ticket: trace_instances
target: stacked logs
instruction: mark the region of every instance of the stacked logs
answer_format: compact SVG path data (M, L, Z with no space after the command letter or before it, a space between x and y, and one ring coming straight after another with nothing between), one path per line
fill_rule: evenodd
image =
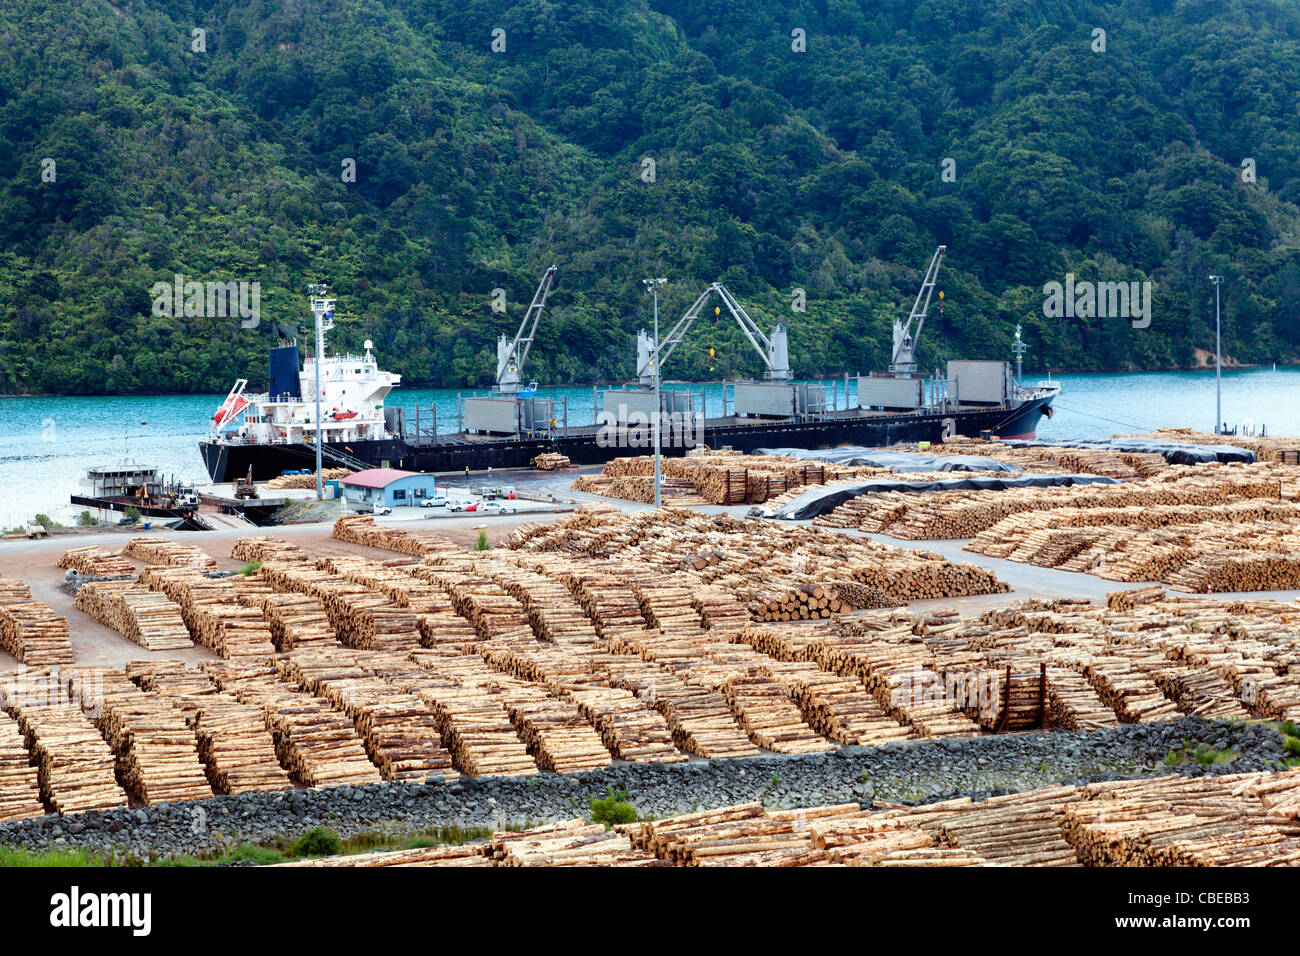
M73 699L78 700L116 756L118 779L132 797L146 805L177 801L204 799L213 794L197 749L196 737L181 713L170 700L160 695L143 692L121 672L106 668L63 670L61 678L67 681Z
M179 607L164 594L132 582L103 581L86 583L78 590L75 605L78 609L150 651L188 648L194 646Z
M431 651L412 651L412 658L430 670L429 678L418 685L417 695L432 708L437 716L439 733L452 756L454 766L461 772L472 776L491 775L534 775L537 771L536 762L517 735L501 694L490 682L493 676L481 660L473 657L448 658Z
M41 799L58 813L69 814L92 809L101 810L127 806L127 797L116 781L116 762L113 754L99 733L82 712L68 697L62 685L46 671L27 670L6 675L0 683L0 707L16 719L24 735L25 745L36 761Z
M445 537L435 532L409 531L405 529L376 525L371 515L344 515L337 519L332 530L332 537L342 541L419 556L457 551Z
M217 569L216 561L200 548L159 537L131 538L121 552L150 564L177 567L188 567L206 571L213 571Z
M452 768L451 758L438 733L436 715L415 695L400 690L381 677L365 672L363 656L353 663L353 655L331 650L318 657L300 653L278 663L280 674L304 690L328 700L336 710L349 716L365 743L367 753L385 780L424 780L433 774L449 780L459 776Z
M281 562L304 562L310 560L307 554L296 545L267 535L261 536L245 536L237 538L232 548L231 558L238 561L251 562L255 561L260 562L272 561Z
M1177 776L1086 785L1083 800L1065 807L1064 833L1083 863L1099 866L1280 866L1300 864L1300 835L1296 834L1294 810L1287 814L1283 807L1300 805L1300 775L1293 771L1281 774L1256 774L1185 778Z
M241 598L271 592L265 577L237 575L231 578L207 578L194 569L150 567L140 574L140 583L165 594L180 607L182 617L194 640L224 658L265 658L275 653L270 628L259 609L241 603Z
M70 641L68 621L59 616L46 604L32 600L20 600L0 604L0 648L21 662L30 666L45 666L74 663L75 658Z
M0 822L15 821L41 816L46 812L41 800L38 771L31 763L19 724L0 710Z
M266 481L263 486L268 490L314 489L316 485L316 472L310 474L280 475ZM322 468L321 473L321 481L341 480L353 474L352 470L344 467L337 468Z
M536 456L533 461L534 467L539 470L550 471L560 469L567 469L571 467L571 462L568 456L557 453L545 452Z
M321 646L334 647L338 646L334 628L325 608L318 599L307 594L278 592L269 594L248 596L242 599L260 608L269 627L272 642L276 650L281 652Z
M208 663L203 668L214 677L222 690L232 694L241 702L258 706L263 710L266 726L274 738L276 756L294 781L310 787L351 785L378 782L383 778L369 758L350 718L334 710L327 700L299 692L277 679L272 671L261 667Z
M111 553L97 546L92 545L65 551L57 561L57 567L76 570L82 577L109 578L134 577L136 573L135 564L118 554Z
M180 704L197 739L199 756L205 766L208 780L217 794L237 794L291 789L293 785L287 773L280 767L263 708L239 701L219 691L209 675L174 661L129 662L126 668L127 676L143 689L157 692Z

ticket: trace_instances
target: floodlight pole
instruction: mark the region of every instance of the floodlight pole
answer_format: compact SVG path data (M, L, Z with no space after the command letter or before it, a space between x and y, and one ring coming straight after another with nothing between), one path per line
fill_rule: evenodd
M649 278L641 280L652 293L654 300L654 422L653 430L654 438L654 475L653 479L654 497L654 507L658 510L661 506L661 421L660 388L659 333L657 309L658 287L666 283L666 278Z
M1216 307L1216 411L1214 434L1221 434L1222 417L1221 406L1221 334L1220 311L1220 286L1223 276L1211 275L1210 280L1214 285L1215 289Z

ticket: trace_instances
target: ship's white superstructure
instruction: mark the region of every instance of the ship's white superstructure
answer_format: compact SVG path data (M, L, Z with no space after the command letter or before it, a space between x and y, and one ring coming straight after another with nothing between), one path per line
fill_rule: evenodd
M401 376L379 369L372 352L373 342L365 341L365 354L326 354L320 358L321 406L320 422L316 420L315 384L317 356L308 356L297 373L297 391L284 387L285 379L278 380L273 366L270 383L282 394L246 394L246 379L238 380L212 419L211 438L227 444L314 444L319 436L327 444L392 438L385 424L384 401L390 390L400 384ZM275 351L289 353L294 366L297 362L295 346Z

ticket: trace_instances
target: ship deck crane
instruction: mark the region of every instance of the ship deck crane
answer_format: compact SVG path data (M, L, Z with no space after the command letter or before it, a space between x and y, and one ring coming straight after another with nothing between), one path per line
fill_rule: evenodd
M939 268L946 249L946 245L939 245L930 262L924 279L906 323L896 320L893 329L893 350L890 371L899 377L909 378L916 372L915 347L923 328L932 296L935 289Z
M685 336L711 296L716 293L767 367L765 377L778 381L791 379L788 355L787 334L784 326L778 323L769 338L724 285L715 282L704 291L668 332L659 351L658 361L660 369ZM655 375L655 344L650 336L643 330L638 333L638 379L641 385L652 385Z
M503 334L498 341L497 391L504 395L517 394L520 390L520 375L532 346L537 326L551 288L558 267L552 265L544 273L528 309L513 340Z

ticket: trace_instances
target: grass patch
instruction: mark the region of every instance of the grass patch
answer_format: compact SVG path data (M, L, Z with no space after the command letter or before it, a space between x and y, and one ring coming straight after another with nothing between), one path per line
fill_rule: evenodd
M1193 763L1203 766L1215 766L1229 763L1239 757L1239 752L1229 749L1216 749L1207 744L1202 743L1193 747L1191 741L1185 741L1182 750L1170 749L1164 761L1167 766L1178 766Z
M245 576L250 576L262 567L262 560L251 560L239 569L238 573Z
M0 868L9 867L21 868L38 867L70 868L99 867L109 866L108 862L101 856L92 854L86 851L73 849L65 850L33 851L20 848L0 847Z
M606 787L606 798L593 798L590 802L592 823L602 823L608 831L613 825L636 822L638 818L637 809L627 801L629 795L626 790Z

